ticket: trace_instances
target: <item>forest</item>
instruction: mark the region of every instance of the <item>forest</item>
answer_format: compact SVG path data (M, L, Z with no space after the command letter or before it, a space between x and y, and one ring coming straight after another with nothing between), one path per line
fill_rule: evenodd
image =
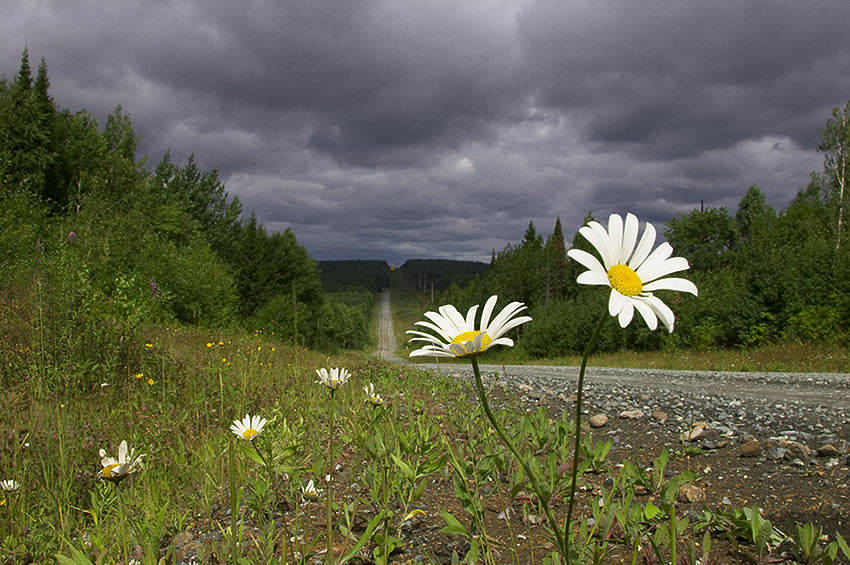
M37 325L50 366L96 366L98 374L123 365L140 328L155 325L170 327L189 324L211 328L244 328L276 335L279 339L322 350L357 349L367 345L373 301L371 291L324 292L317 263L290 231L269 234L253 213L245 215L239 199L229 195L216 170L200 170L193 156L178 164L166 152L154 166L138 153L139 137L128 114L119 106L101 123L85 109L74 112L63 108L52 99L46 62L42 59L34 71L25 48L16 77L0 79L0 305L4 333L2 361L7 371L27 364L26 354L13 350L9 343L29 343ZM115 341L128 345L123 352L104 346Z
M610 323L598 342L598 351L733 348L752 348L771 344L812 343L847 346L850 324L850 242L847 235L848 200L845 187L850 174L850 102L844 108L835 108L826 126L820 130L819 150L825 159L823 171L811 174L809 185L801 189L785 209L776 210L767 203L763 191L756 185L748 187L734 211L723 207L710 207L677 214L658 229L679 255L689 259L691 269L683 274L697 284L699 297L677 293L669 298L676 315L676 332L650 331L642 324L632 324L624 331ZM516 351L531 358L550 358L581 352L608 295L588 286L580 287L575 279L584 268L568 258L561 219L556 217L553 232L544 239L531 221L522 241L494 252L488 270L465 285L451 285L442 300L464 309L496 294L528 304L534 323L524 327ZM578 225L568 246L593 252L593 248L578 233ZM589 211L583 223L595 219L607 225L607 218L595 218Z

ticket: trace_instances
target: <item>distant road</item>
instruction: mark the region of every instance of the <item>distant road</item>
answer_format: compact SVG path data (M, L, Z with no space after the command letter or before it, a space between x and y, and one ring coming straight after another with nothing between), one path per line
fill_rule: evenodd
M377 332L378 336L378 349L376 353L382 360L397 362L407 362L396 356L395 352L398 348L393 326L391 304L391 295L389 290L384 290L381 295L380 317L379 315Z

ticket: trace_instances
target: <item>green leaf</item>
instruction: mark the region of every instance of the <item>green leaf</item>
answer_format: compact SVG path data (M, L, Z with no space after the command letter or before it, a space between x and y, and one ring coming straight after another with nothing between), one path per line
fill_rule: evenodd
M465 527L449 512L441 509L440 514L446 523L446 526L441 529L441 533L446 533L452 535L459 535L467 537L469 535Z
M372 518L356 543L349 552L344 555L339 561L340 565L346 562L358 554L364 545L370 540L375 529L382 521L387 511L386 508Z
M661 512L661 509L650 501L648 501L645 506L644 511L644 516L647 520L651 520Z
M838 546L841 550L842 554L850 561L850 547L840 533L836 532L836 541Z
M397 456L395 454L391 454L391 456L396 465L400 468L402 472L408 480L412 482L415 481L416 475L411 467Z

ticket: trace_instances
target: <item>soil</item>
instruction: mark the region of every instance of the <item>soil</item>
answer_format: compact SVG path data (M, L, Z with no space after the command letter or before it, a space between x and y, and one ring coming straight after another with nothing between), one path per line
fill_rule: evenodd
M584 475L578 495L576 524L590 516L589 507L603 487L610 487L619 465L627 460L647 469L666 447L671 454L666 476L692 469L700 475L690 500L681 492L676 514L695 520L706 507L714 512L758 506L763 516L785 534L794 534L797 524L812 522L823 527L823 534L833 541L837 532L850 539L850 374L735 373L588 368L584 390L583 425L598 440L611 439L613 446L607 458L608 472ZM390 558L392 563L451 563L454 552L462 559L470 547L462 537L441 533L445 523L439 512L446 509L468 527L469 521L455 494L450 473L432 475L418 507L424 512L409 521L402 530L404 545ZM552 419L576 413L577 367L481 366L494 410L509 401L534 411L543 405ZM495 488L484 496L486 533L495 543L495 563L541 563L552 548L542 518L523 516L523 495L514 499L509 520L503 519L506 505L499 493L505 489ZM708 564L732 564L752 562L720 530L713 532ZM376 354L386 361L408 363L393 355L395 349L388 293L384 293L379 328L381 343ZM369 495L366 488L357 484L356 465L342 457L338 483L340 500ZM324 506L317 502L300 509L321 540L324 526ZM471 379L469 365L420 365L460 379ZM614 542L603 563L632 563L631 549ZM792 563L789 544L775 547L762 563ZM363 508L354 534L363 528L376 509ZM552 507L560 520L566 515L566 500L552 500ZM609 421L597 429L586 426L593 415L605 415ZM647 549L639 554L637 563L657 563ZM655 499L650 492L637 494L635 503L644 504ZM680 557L691 542L698 547L700 540L681 539ZM315 548L316 553L308 562L322 562L322 548ZM426 398L425 410L440 410L446 407L429 405ZM373 563L365 557L353 559L350 563ZM340 542L337 552L351 546L353 542ZM192 563L190 551L183 562Z

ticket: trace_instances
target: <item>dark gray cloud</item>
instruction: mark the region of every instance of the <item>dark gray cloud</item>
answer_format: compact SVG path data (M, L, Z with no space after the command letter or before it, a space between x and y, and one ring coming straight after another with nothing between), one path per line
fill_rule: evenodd
M193 152L203 168L217 168L230 191L272 231L290 228L316 258L385 258L395 263L414 257L450 257L488 260L491 250L520 240L529 221L548 234L559 213L569 238L588 210L601 218L611 212L635 211L643 219L659 223L700 205L735 207L749 185L758 183L774 206L784 207L822 163L814 148L831 109L850 100L850 12L842 0L826 0L812 4L781 0L717 3L519 0L364 0L141 1L47 0L7 4L0 28L0 72L13 76L24 45L48 62L54 98L64 108L89 110L102 117L120 103L143 136L142 149L155 162L168 149L178 161Z

